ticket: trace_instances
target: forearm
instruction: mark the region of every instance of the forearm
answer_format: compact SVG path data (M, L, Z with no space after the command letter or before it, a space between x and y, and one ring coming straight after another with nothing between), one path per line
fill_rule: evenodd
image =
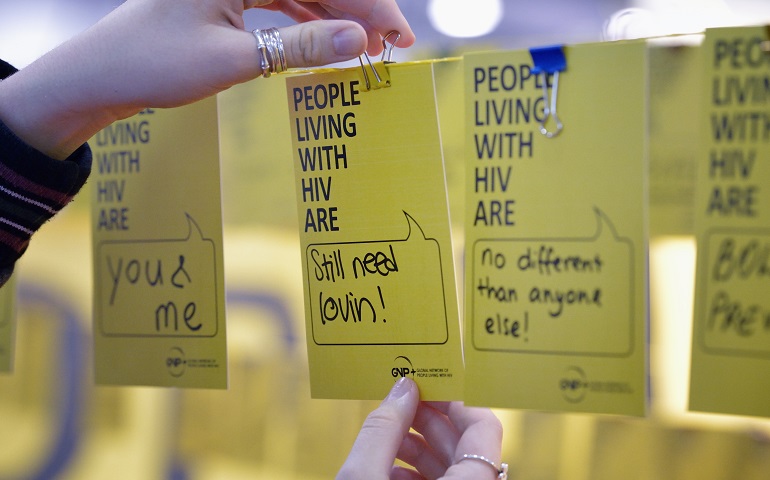
M70 42L59 47L0 83L0 118L16 135L30 146L51 157L61 160L66 158L98 131L116 120L118 113L110 108L99 106L105 93L93 88L99 84L88 79L95 73L87 56L89 52L78 48L77 42Z
M101 129L118 119L125 118L147 107L174 107L194 102L261 75L255 38L243 28L243 3L217 0L129 0L91 27L0 84L0 119L25 142L54 158L63 159ZM354 2L326 0L319 4L342 16L357 20L367 28L350 21L331 21L311 22L281 30L289 67L304 67L344 61L361 54L366 49L368 35L373 52L380 50L379 39L393 29L403 34L401 45L408 46L414 41L414 36L393 0L358 0ZM312 2L287 2L280 5L313 5L317 14L321 7ZM312 11L307 11L307 19L313 18Z

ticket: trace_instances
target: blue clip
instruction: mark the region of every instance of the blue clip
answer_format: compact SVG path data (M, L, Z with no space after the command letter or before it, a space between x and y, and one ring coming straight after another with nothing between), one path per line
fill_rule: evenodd
M558 92L558 80L560 72L566 70L567 64L562 45L535 48L529 49L533 62L532 74L542 75L542 82L544 106L544 117L540 125L540 132L548 138L551 138L559 134L564 127L558 116L556 108ZM550 116L556 123L556 129L552 132L547 129L546 124ZM549 99L547 76L549 74L553 74L553 85L551 94Z

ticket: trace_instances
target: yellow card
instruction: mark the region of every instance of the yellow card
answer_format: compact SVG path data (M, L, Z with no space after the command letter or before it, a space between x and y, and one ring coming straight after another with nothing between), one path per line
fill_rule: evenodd
M692 139L698 135L700 125L695 119L701 102L701 56L699 47L681 45L675 46L653 44L650 48L650 120L649 124L650 202L650 235L694 235L695 177L697 150L692 148Z
M216 99L212 98L183 108L164 110L148 110L107 127L93 138L94 164L91 180L94 287L94 329L96 382L102 384L147 385L210 388L226 388L227 381L221 203Z
M15 296L16 292L14 284L15 284L13 275L4 286L0 290L0 372L10 372L13 368L14 345L15 307Z
M306 324L312 396L322 398L381 399L400 376L413 377L420 387L423 400L448 400L461 398L463 372L456 291L443 163L436 109L432 63L376 64L381 80L389 79L390 85L379 89L371 69L368 74L373 88L367 91L362 69L356 68L288 77L287 88L292 136L305 293Z
M700 125L696 213L697 261L690 400L690 408L694 410L747 415L770 416L770 377L767 373L770 366L770 301L768 297L770 273L770 195L767 190L770 180L770 104L770 58L768 29L760 27L708 29L702 48L705 89L702 96Z
M528 51L478 53L465 56L466 104L466 260L465 307L466 403L502 407L643 415L646 402L646 249L646 150L647 54L644 42L581 45L563 48L568 66L544 96L543 77L532 74L532 59ZM556 107L564 129L551 139L540 133L540 123L554 133L556 122L544 118L544 106L551 104L551 93L556 94Z

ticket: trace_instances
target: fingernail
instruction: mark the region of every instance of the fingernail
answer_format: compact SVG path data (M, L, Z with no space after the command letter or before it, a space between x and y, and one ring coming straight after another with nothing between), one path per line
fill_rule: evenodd
M397 381L391 389L385 401L393 401L403 397L411 390L411 382L407 378L403 377Z
M336 55L347 57L357 56L360 54L364 47L360 33L356 28L344 28L333 35L333 47Z

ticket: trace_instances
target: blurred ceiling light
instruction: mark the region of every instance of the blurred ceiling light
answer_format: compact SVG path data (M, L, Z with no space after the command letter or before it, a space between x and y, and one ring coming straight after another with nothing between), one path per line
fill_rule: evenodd
M642 38L648 37L656 35L653 30L656 24L655 18L651 11L640 8L626 8L615 13L605 22L604 26L603 39L611 41L618 40Z
M477 0L470 2L459 0L428 0L428 17L433 27L438 31L448 36L464 38L479 37L491 33L501 22L503 15L503 0Z
M707 28L742 25L759 21L760 12L758 8L754 9L755 14L753 20L750 15L741 14L734 9L736 1L714 0L638 0L633 3L639 8L630 8L621 10L612 15L605 25L605 39L612 40L651 37L670 35L700 33ZM770 3L765 1L765 9Z
M9 2L3 5L0 14L0 58L19 68L24 67L43 54L69 38L83 28L82 21L77 21L76 8L54 8L56 4L49 2L19 2L15 3Z

